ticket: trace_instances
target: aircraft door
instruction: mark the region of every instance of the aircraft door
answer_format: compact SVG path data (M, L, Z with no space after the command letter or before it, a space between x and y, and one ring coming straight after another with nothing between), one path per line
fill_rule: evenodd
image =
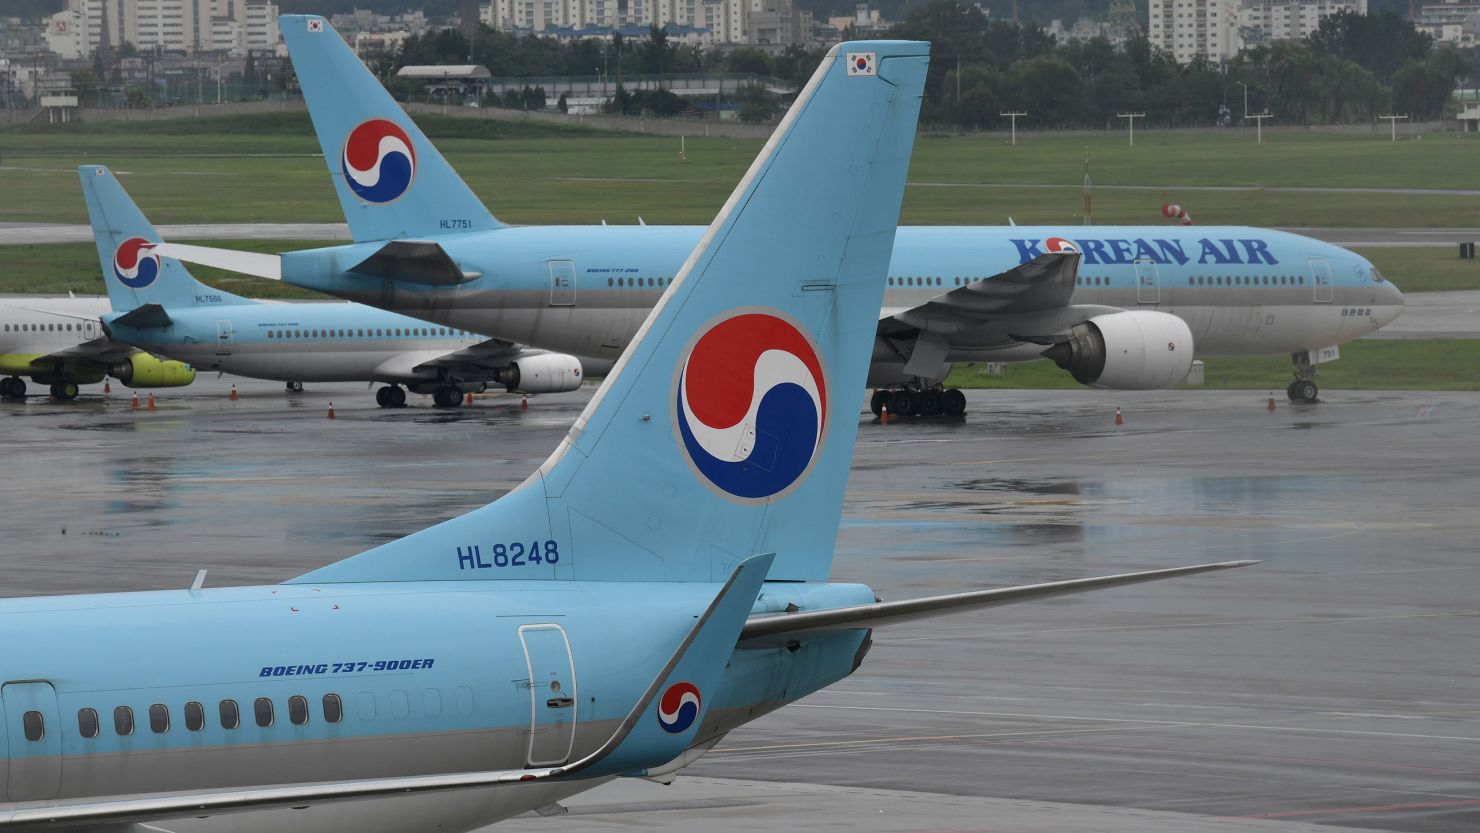
M576 285L575 266L572 261L564 260L553 260L548 262L550 278L550 298L549 305L554 306L574 306L576 301Z
M234 328L232 320L218 320L216 324L218 333L215 354L219 356L227 356L231 355L234 342Z
M8 739L8 775L7 794L10 801L26 801L55 798L59 792L61 776L61 737L62 725L55 691L49 682L9 682L0 687L5 716L5 733Z
M97 322L92 320L88 320L83 323L84 336L89 340L91 340L97 337Z
M1331 269L1328 261L1324 259L1310 259L1309 263L1313 279L1313 303L1331 303L1333 299L1333 291Z
M577 692L572 653L564 630L556 624L521 625L519 635L524 648L529 675L528 683L531 695L531 722L527 761L528 766L556 765L568 760L572 751L577 715Z
M1136 270L1137 286L1137 302L1141 304L1159 304L1159 277L1156 262L1138 259L1134 264Z

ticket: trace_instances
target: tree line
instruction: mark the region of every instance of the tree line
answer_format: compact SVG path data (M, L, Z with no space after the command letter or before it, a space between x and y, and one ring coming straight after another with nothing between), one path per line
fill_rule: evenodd
M1183 65L1141 36L1117 46L1102 38L1059 44L1039 26L992 19L975 4L954 0L931 0L915 6L885 37L928 40L934 45L921 119L928 124L966 128L1001 127L1007 110L1029 113L1019 123L1048 129L1118 126L1118 112L1144 112L1147 126L1207 126L1236 123L1247 113L1271 112L1284 124L1363 123L1391 111L1424 120L1444 117L1460 80L1474 76L1475 53L1440 45L1393 11L1361 15L1345 12L1326 17L1310 38L1254 47L1221 66L1202 58ZM617 93L606 109L612 112L669 115L684 111L686 101L665 91L630 92L622 83L629 76L711 72L748 73L779 78L799 87L810 75L826 50L792 46L776 55L748 46L705 48L674 43L656 26L643 38L563 40L498 32L483 25L471 39L452 28L406 39L401 49L381 60L380 73L389 86L409 95L415 88L393 75L402 65L472 63L487 66L496 77L587 76L607 81ZM775 118L783 104L756 87L739 96L743 116L752 121Z

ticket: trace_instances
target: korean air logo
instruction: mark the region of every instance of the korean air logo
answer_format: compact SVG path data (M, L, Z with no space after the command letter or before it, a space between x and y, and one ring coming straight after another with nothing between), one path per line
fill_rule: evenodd
M124 240L116 249L113 260L114 275L124 285L133 289L140 289L148 286L156 280L161 269L161 261L158 255L153 254L151 250L155 243L139 237L135 237Z
M1044 240L1044 249L1048 252L1054 253L1067 252L1077 253L1080 251L1078 247L1074 242L1062 237L1051 237Z
M687 731L696 722L701 706L701 696L698 688L689 682L679 682L671 686L664 692L659 701L657 717L660 726L666 733L677 734Z
M748 310L732 312L703 330L688 347L677 367L675 429L682 449L698 475L724 495L741 501L759 501L774 497L803 480L822 448L827 418L826 378L817 348L806 334L777 310Z
M408 189L415 175L416 159L410 138L400 126L386 119L371 119L362 123L351 131L345 143L342 158L342 170L347 184L359 198L369 203L384 204L397 199Z

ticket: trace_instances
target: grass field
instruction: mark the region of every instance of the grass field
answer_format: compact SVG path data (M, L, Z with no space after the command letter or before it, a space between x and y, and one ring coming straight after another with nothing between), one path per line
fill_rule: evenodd
M1028 134L1016 148L994 136L922 136L917 144L903 216L911 224L1081 223L1083 154L1090 151L1095 223L1157 224L1162 202L1181 202L1199 224L1323 226L1480 226L1480 195L1269 191L1268 187L1480 189L1480 137L1446 134L1392 143L1377 135L1279 134L1261 147L1246 133L1180 134L1147 131L1129 149L1120 131L1088 137ZM0 131L0 221L86 222L75 180L77 164L102 163L113 166L155 222L328 222L341 218L320 151L303 114L269 114L260 116ZM689 138L686 161L679 162L677 139L427 116L421 122L460 173L498 216L514 223L634 223L705 223L711 218L760 147L759 140ZM1202 190L1193 186L1248 187L1256 190ZM1142 190L1117 190L1108 186L1156 186Z
M1480 340L1431 339L1427 340L1358 340L1341 346L1342 359L1318 367L1317 383L1325 390L1480 390ZM1292 378L1289 357L1222 358L1205 359L1205 388L1248 389L1272 393L1283 404L1285 387ZM988 376L985 365L957 367L945 383L962 388L1071 389L1080 387L1069 375L1046 360L1009 366L1003 376Z

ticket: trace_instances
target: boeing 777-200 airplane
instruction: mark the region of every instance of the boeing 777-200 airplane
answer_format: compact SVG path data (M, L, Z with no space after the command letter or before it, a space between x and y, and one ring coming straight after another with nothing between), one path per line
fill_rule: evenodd
M486 507L278 585L9 600L0 609L6 634L1 828L186 831L461 831L540 808L624 774L668 778L742 724L847 676L865 659L873 628L924 616L1236 566L1236 561L880 604L868 587L827 581L859 418L846 401L864 383L928 60L924 43L864 42L835 46L559 447L531 478Z
M874 400L876 413L887 399L892 413L960 412L965 404L960 392L939 388L952 362L1025 361L1048 356L1084 384L1123 389L1162 388L1182 381L1196 355L1290 355L1296 368L1289 397L1314 401L1313 364L1340 354L1331 348L1380 328L1401 314L1403 297L1366 259L1336 246L1289 233L1246 227L902 227L897 234L871 354L870 386L894 386ZM186 246L167 247L178 257L268 277L438 323L575 355L616 358L705 231L697 226L509 227L495 219L326 21L289 14L281 27L355 244L272 256L250 255Z
M263 303L209 287L196 280L181 263L152 252L161 238L107 167L88 165L78 170L113 311L102 319L111 339L191 363L199 368L286 382L292 390L312 381L360 381L388 383L375 394L382 408L405 405L406 390L431 394L438 406L459 406L466 391L482 390L488 381L529 394L577 390L588 372L605 373L611 361L584 361L574 356L523 348L518 345L352 303Z

